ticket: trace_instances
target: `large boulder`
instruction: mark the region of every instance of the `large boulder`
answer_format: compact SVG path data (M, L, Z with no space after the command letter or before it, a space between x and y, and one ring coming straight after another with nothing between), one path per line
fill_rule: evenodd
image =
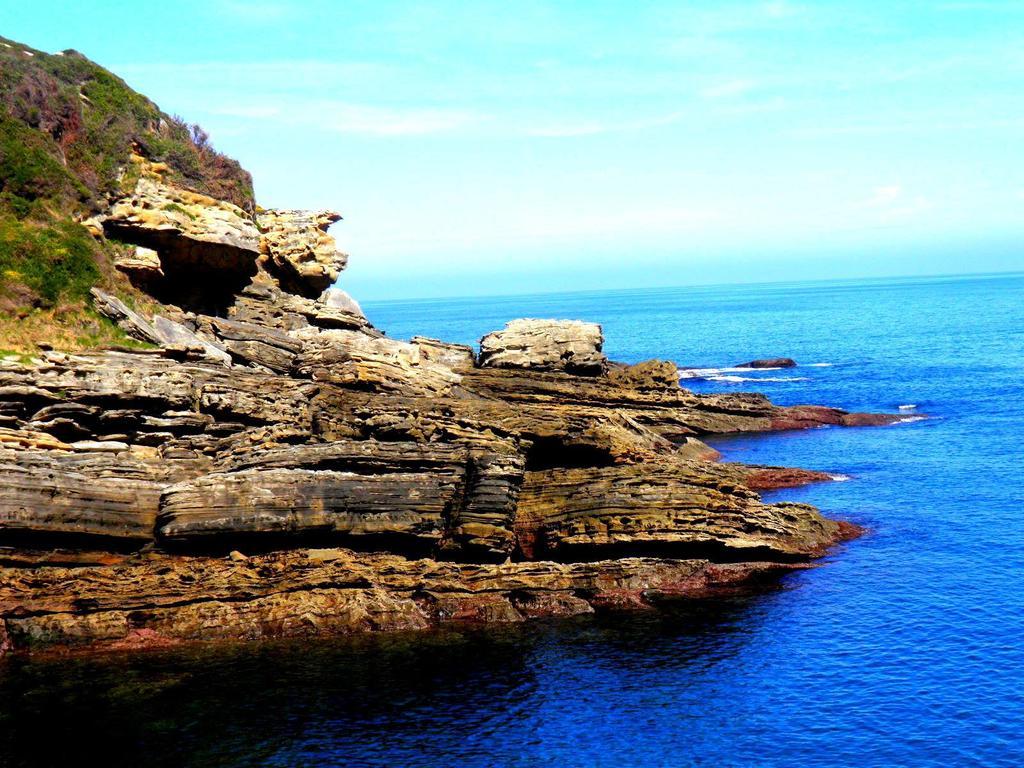
M343 217L332 211L316 211L273 209L260 212L256 218L262 232L261 249L267 260L267 265L285 290L310 298L316 298L335 281L347 264L348 256L337 249L335 239L326 233L329 227Z
M598 375L606 369L607 359L602 351L603 337L601 325L572 320L517 319L507 323L503 330L493 332L481 338L479 363L481 367L518 368L548 371L562 371L583 375Z

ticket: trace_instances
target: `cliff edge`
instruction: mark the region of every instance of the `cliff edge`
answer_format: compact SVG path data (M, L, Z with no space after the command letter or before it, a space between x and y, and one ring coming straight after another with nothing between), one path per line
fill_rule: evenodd
M807 564L856 530L800 503L765 503L755 490L824 479L820 473L716 463L702 436L834 425L884 424L895 418L813 406L779 408L758 394L698 395L680 387L675 365L658 360L627 367L606 359L600 325L576 321L521 318L485 337L478 350L429 338L389 340L335 284L347 261L327 231L340 217L332 211L263 210L254 206L247 174L190 134L181 133L147 101L132 101L108 156L124 163L92 177L87 127L100 96L91 83L122 89L76 53L52 58L6 42L3 56L39 60L14 71L58 94L60 121L6 116L4 126L29 134L64 186L33 198L10 192L30 204L21 218L10 196L0 220L39 231L70 226L87 241L99 277L75 283L84 311L101 316L121 344L48 344L0 359L0 652L81 647L143 647L190 641L424 628L452 621L511 621L614 609L652 608L661 601L733 591ZM24 269L3 285L8 297L35 290ZM184 155L152 149L170 136ZM11 187L9 166L0 164L6 196Z

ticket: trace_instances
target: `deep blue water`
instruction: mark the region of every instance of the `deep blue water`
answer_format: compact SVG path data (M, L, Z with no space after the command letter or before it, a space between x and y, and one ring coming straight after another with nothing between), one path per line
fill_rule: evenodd
M870 411L912 404L930 419L883 428L831 429L717 441L728 459L823 469L852 479L774 495L816 504L828 514L865 525L870 534L838 549L818 568L787 577L779 589L748 598L691 604L657 615L603 617L479 631L196 649L184 652L47 661L18 659L0 666L0 762L12 764L197 765L551 766L750 765L768 766L1017 765L1024 761L1024 448L1024 276L660 290L487 299L367 304L370 319L397 338L419 333L467 343L519 316L584 318L603 323L610 357L631 362L655 356L702 368L722 368L754 357L788 355L805 365L792 370L742 374L759 382L684 381L704 391L755 389L782 403L820 403Z

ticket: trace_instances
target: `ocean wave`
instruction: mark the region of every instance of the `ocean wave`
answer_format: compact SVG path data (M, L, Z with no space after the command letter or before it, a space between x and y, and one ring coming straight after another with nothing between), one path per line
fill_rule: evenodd
M916 410L917 406L916 404L902 404L898 406L898 411L909 411Z
M679 379L712 379L717 376L725 374L748 373L762 371L772 371L783 370L779 367L758 369L734 367L726 367L722 368L686 368L678 369ZM749 380L767 380L761 378Z
M807 367L830 367L834 366L834 363L826 362L819 362L821 363L808 364Z
M918 415L901 418L892 423L897 424L904 424L918 422L928 420L929 418L928 416Z
M843 474L830 474L829 476L832 481L837 482L846 482L852 480L851 476Z
M704 377L710 381L733 383L754 382L788 382L809 381L808 377L748 377L732 375L709 375Z

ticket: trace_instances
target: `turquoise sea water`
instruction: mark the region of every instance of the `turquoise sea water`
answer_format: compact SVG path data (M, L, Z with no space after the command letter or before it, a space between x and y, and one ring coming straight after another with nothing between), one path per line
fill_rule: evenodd
M367 304L369 318L397 338L419 333L467 343L520 316L583 318L603 323L610 357L631 362L656 356L710 371L683 384L704 391L758 390L783 404L818 403L860 410L897 410L928 418L885 428L827 429L716 441L728 459L822 469L850 479L772 495L816 504L828 514L867 526L869 535L839 548L818 568L786 577L779 588L753 597L691 604L657 615L611 616L504 628L332 641L199 648L181 652L59 660L12 660L0 664L0 765L86 765L658 766L662 765L869 766L1019 765L1024 759L1024 406L1024 276L994 276L641 291ZM751 357L793 356L801 367L782 371L722 371Z

